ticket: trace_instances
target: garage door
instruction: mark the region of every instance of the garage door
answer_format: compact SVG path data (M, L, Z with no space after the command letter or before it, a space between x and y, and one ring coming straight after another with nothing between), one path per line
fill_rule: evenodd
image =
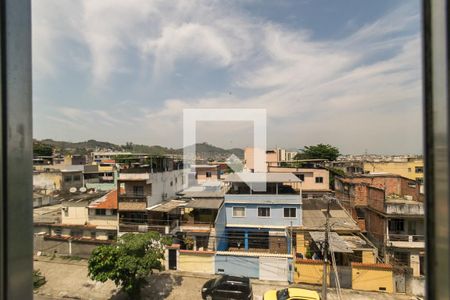
M271 257L265 257L261 256L259 259L260 279L263 280L286 281L288 280L288 262L287 258Z

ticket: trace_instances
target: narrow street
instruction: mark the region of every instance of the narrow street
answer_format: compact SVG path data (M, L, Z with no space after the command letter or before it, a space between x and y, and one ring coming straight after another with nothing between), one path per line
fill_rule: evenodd
M123 294L118 291L113 282L109 281L104 283L96 282L89 279L87 275L87 262L84 260L77 261L58 258L39 257L34 260L34 268L39 269L46 278L47 282L43 286L36 290L34 299L42 300L59 299L108 299L121 300L126 298ZM202 286L209 278L213 278L213 275L201 275L189 273L163 272L150 276L148 285L143 290L143 299L173 299L171 300L187 299L192 300L197 299L201 299L200 292ZM374 299L417 299L409 296L383 293L378 293L362 292L350 290L342 290L343 299L353 299L357 300ZM254 300L260 300L265 292L271 289L280 289L288 285L275 282L265 282L257 280L253 280ZM329 290L329 300L338 299L335 291ZM307 287L311 289L317 289L320 287Z

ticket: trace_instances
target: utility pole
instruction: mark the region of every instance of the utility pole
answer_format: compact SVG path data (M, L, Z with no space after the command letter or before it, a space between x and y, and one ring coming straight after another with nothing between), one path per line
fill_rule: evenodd
M328 261L329 241L329 225L330 205L331 200L332 199L328 198L327 209L326 218L325 233L325 237L323 251L323 257L324 261L323 270L322 293L322 300L327 300L327 275Z

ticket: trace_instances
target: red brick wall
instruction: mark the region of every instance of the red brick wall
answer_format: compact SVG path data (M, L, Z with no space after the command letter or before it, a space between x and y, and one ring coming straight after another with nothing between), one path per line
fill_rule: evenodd
M374 212L370 210L366 210L366 228L370 239L379 246L383 245L385 236L386 228L385 229L386 224L385 219L375 212Z
M408 195L412 196L414 201L420 201L421 198L420 193L420 189L419 185L414 183L416 181L405 178L394 176L390 177L386 176L381 176L377 177L360 177L348 178L345 180L349 183L365 183L378 188L385 190L386 197L392 194L396 194L402 196ZM415 184L415 187L408 186L410 184Z
M369 187L368 191L369 195L368 197L369 199L369 205L370 207L382 212L384 209L385 194L384 190L379 189L377 188Z

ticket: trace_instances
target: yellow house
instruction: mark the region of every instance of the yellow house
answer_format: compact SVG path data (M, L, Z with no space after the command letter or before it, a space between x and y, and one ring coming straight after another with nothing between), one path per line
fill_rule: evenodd
M424 173L424 163L423 159L417 159L409 160L405 161L397 162L390 161L388 162L364 162L364 171L368 173L378 173L382 172L395 174L414 180L418 181L419 183L423 183Z

